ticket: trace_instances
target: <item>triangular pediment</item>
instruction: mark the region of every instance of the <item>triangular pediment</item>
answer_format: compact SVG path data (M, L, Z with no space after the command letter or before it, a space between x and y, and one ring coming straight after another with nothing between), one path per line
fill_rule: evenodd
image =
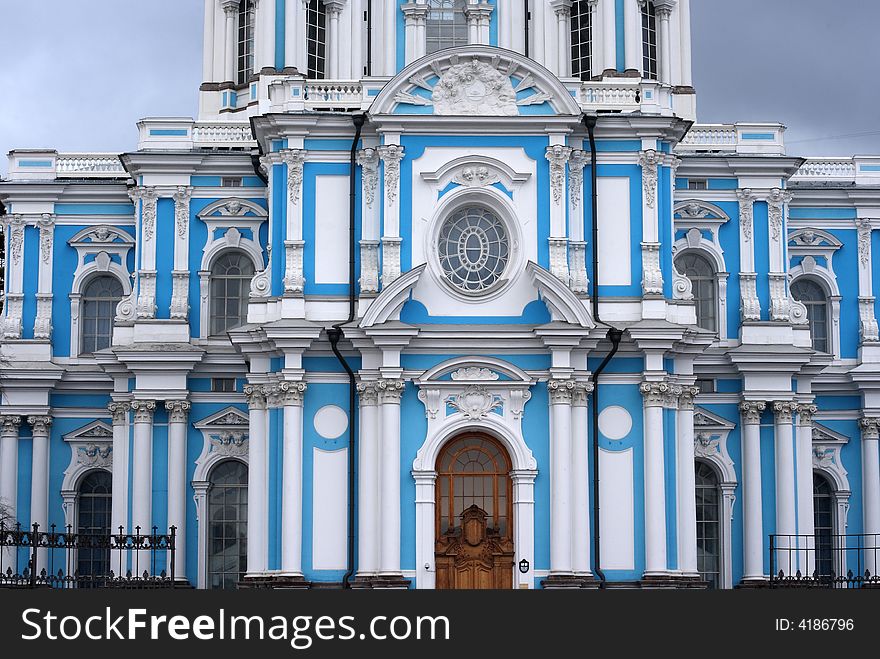
M91 442L112 441L113 437L112 427L108 424L102 421L94 421L63 436L63 440L67 442Z
M833 430L823 425L814 422L812 429L812 441L816 443L827 444L847 444L849 441L849 437Z
M737 425L722 417L712 413L705 409L697 406L694 411L694 424L695 428L703 429L726 430L733 430Z
M202 430L219 429L224 429L248 426L249 420L248 415L236 407L230 406L205 418L194 424L195 428Z

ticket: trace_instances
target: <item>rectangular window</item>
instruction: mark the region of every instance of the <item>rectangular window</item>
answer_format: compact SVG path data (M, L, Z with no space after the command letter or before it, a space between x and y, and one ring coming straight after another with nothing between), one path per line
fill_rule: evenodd
M714 379L697 379L695 385L700 394L706 394L715 393L716 387Z
M236 391L234 378L212 378L211 382L212 392L232 393Z
M591 4L586 0L574 0L571 9L571 36L572 58L572 76L585 80L590 80L592 73L591 57L592 41L592 17Z
M468 43L468 31L467 20L464 13L464 0L429 0L429 9L426 21L426 50L428 54Z
M688 179L688 190L708 190L708 183L706 179Z
M241 0L239 7L238 20L237 78L237 84L246 84L254 71L254 48L255 14L254 0Z
M242 187L242 177L222 177L221 182L221 187Z
M658 80L658 54L656 20L656 14L654 5L651 0L648 0L641 5L642 27L643 57L643 78L651 80Z
M309 0L306 6L306 29L307 63L308 68L307 75L308 79L323 79L326 75L326 11L322 0Z

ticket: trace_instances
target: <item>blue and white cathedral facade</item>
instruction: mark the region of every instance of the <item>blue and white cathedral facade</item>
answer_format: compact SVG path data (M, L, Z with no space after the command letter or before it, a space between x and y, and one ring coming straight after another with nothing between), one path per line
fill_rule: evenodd
M137 149L119 155L14 149L0 191L5 259L0 350L0 495L11 524L95 535L175 528L175 578L200 588L342 586L370 588L730 587L767 584L771 574L875 574L880 560L880 350L873 256L880 242L880 157L806 159L787 154L780 124L699 125L691 80L690 0L205 0L203 80L198 118L153 117L140 120ZM75 569L125 573L133 556L92 552Z

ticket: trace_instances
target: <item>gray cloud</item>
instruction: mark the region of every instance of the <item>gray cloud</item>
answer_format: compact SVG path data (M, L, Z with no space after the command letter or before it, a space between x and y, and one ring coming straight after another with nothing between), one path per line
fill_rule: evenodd
M6 95L0 107L0 152L16 148L56 148L62 151L125 151L136 146L136 121L143 116L194 116L197 112L197 89L201 79L202 0L0 0L5 59L0 66L0 87ZM808 155L880 152L880 134L821 141L815 138L880 131L876 65L876 30L880 20L880 3L849 0L715 0L692 0L694 78L698 93L699 118L701 122L780 121L788 125L789 152Z

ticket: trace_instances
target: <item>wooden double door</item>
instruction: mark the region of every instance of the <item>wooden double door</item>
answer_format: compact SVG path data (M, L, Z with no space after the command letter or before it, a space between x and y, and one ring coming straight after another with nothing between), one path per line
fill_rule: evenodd
M437 589L512 589L515 551L512 530L512 488L510 476L511 464L507 452L495 439L482 433L470 432L456 437L445 446L437 461L435 556Z

